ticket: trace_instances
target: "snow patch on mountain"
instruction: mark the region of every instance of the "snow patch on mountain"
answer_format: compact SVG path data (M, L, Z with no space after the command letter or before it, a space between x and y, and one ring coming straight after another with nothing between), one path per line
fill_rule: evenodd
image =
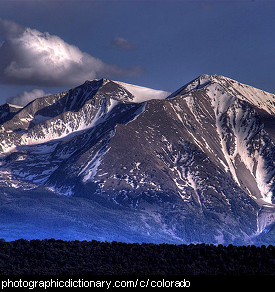
M132 94L134 97L132 101L136 103L141 103L149 100L156 99L164 99L168 97L170 93L165 91L152 89L135 85L122 82L115 81L115 83L119 84Z

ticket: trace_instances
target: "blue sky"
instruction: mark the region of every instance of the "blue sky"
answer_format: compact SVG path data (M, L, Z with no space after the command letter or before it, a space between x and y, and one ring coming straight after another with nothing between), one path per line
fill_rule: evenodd
M105 77L139 85L172 92L202 74L220 74L275 94L275 1L256 0L252 1L189 1L157 0L145 1L131 0L125 1L45 0L0 0L0 103L4 103L11 96L21 97L24 91L26 95L37 92L52 93L71 88L89 79Z

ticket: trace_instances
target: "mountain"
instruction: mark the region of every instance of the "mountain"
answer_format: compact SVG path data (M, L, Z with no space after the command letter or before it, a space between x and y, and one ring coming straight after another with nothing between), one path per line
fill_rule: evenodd
M62 93L39 98L22 108L7 104L0 107L0 173L1 203L0 236L7 238L57 237L64 239L86 239L186 243L194 242L247 244L254 243L272 244L275 238L275 194L274 140L275 136L275 95L263 91L222 76L214 75L201 75L172 94L116 81L105 79L86 81L83 85Z

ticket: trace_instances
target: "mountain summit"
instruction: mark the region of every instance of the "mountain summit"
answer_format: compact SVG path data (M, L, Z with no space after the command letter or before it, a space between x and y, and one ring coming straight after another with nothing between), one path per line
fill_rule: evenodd
M275 188L274 145L275 95L263 91L222 76L214 75L202 75L171 94L126 83L105 79L86 81L83 85L62 93L39 98L22 108L6 105L0 106L0 160L0 186L2 193L1 211L13 220L1 219L2 226L11 228L22 237L45 236L68 238L90 238L114 240L188 243L192 242L229 243L274 242ZM22 226L30 226L31 231Z

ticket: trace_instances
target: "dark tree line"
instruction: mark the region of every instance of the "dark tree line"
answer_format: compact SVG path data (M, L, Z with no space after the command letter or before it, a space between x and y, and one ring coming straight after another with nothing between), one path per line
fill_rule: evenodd
M0 241L0 275L245 275L275 275L275 246L265 246L257 247L253 245L247 246L232 246L197 244L183 245L138 243L130 244L119 242L77 241L65 241L52 239L40 240L25 240L22 239L10 242Z

